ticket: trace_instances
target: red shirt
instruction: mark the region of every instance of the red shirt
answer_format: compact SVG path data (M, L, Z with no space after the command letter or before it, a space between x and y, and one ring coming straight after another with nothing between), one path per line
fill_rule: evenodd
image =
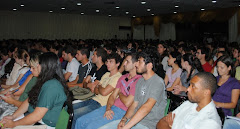
M212 68L212 66L207 62L203 65L202 66L203 70L206 72L211 72Z

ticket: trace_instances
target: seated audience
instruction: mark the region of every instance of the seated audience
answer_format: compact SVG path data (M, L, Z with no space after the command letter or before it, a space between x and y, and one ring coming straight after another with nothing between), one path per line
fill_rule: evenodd
M167 103L166 98L166 94L164 82L162 78L161 78L153 71L157 57L153 57L152 49L145 49L145 52L140 52L137 57L138 61L136 65L137 73L138 73L142 74L143 78L139 79L139 80L136 85L135 95L134 97L134 101L130 107L128 109L126 113L122 118L121 120L117 120L103 126L99 129L110 129L123 128L130 129L128 128L137 129L155 129L156 127L157 122L163 117L164 117L164 111Z
M217 88L216 81L215 77L210 73L203 72L199 72L201 73L198 73L192 78L190 82L190 86L188 88L188 95L189 101L186 101L171 113L170 113L159 121L157 125L157 129L221 129L221 121L217 111L211 97L214 93Z
M118 67L120 64L120 56L115 53L111 54L107 57L107 63L106 61L107 68L109 72L107 72L104 74L99 82L93 82L97 84L95 84L94 92L96 95L96 96L89 100L77 103L73 105L74 111L74 116L73 120L72 129L74 129L77 118L78 118L100 107L106 105L109 97L112 93L116 86L118 80L121 76L121 73L118 72Z
M103 106L77 119L77 121L75 127L75 129L91 129L98 128L112 121L117 120L122 118L128 108L132 103L134 99L135 91L135 86L138 81L141 77L141 75L137 75L136 70L136 64L137 60L136 58L136 54L131 54L126 57L126 62L124 63L124 67L125 71L128 71L129 73L124 75L119 78L117 85L113 92L109 98L106 106Z
M21 125L31 125L36 123L37 122L48 125L50 127L55 127L63 105L67 98L68 94L68 92L65 79L64 78L58 57L53 53L49 52L43 54L39 56L39 64L31 64L31 70L33 74L33 75L38 77L36 84L33 89L29 92L29 98L25 100L15 113L13 115L4 117L1 121L2 122L4 127L8 128L12 128ZM13 120L19 117L20 117L24 112L28 111L30 113L21 119L15 121Z
M217 82L218 88L215 93L213 97L214 102L217 108L221 108L226 116L228 115L231 116L233 115L230 109L235 108L239 97L240 90L240 83L234 78L235 72L231 57L227 56L223 56L219 58L217 63L217 67L219 75L217 78Z
M8 51L6 49L2 49L4 50L1 50L1 54L0 69L0 79L5 73L5 67L11 60L11 59L8 54Z

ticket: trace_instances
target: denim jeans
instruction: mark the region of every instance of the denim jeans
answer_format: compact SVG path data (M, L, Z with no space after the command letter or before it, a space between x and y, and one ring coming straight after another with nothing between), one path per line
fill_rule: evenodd
M224 124L223 129L240 129L240 122L236 120L232 119L225 119L225 120Z
M106 106L103 106L77 119L75 126L75 129L96 129L102 126L115 120L121 119L125 114L127 112L118 107L114 106L111 107L111 109L114 113L113 118L112 120L107 120L106 116L105 118L104 115L106 110Z
M99 128L100 129L117 129L117 127L120 122L120 120L116 120L114 121ZM132 129L149 129L149 128L139 123L136 124L136 125L131 128Z
M80 117L100 107L101 107L100 103L97 102L97 101L90 99L92 100L89 100L81 102L74 104L73 105L74 113L74 117L72 123L72 129L76 128L75 127L76 120Z

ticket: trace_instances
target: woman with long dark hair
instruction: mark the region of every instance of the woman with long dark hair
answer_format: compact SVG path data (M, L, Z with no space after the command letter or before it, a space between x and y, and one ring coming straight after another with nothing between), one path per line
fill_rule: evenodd
M234 78L235 72L234 65L232 60L231 57L227 56L221 56L218 60L217 64L217 68L219 75L218 77L217 75L217 82L218 88L213 96L214 104L215 102L216 107L221 108L222 108L225 115L231 116L233 115L230 109L235 108L239 97L240 90L240 85L238 81Z
M11 128L20 125L31 125L37 122L48 125L48 128L55 127L63 105L67 98L70 98L68 92L68 91L59 60L56 54L49 52L48 52L39 56L39 63L31 63L31 70L33 75L37 77L38 77L36 84L33 89L29 92L29 98L23 102L21 106L19 108L13 115L4 117L2 121L0 122L4 124L4 127L9 127ZM19 120L15 121L12 121L17 118L22 114L26 112L27 110L30 114Z
M203 72L204 71L199 60L199 59L196 58L194 59L193 55L192 55L188 53L186 54L184 54L181 59L181 64L183 71L180 78L181 78L180 81L179 85L174 86L174 94L177 94L186 95L185 93L187 92L187 88L188 88L190 83L190 79L196 74L199 72Z
M169 58L168 56L168 52L167 48L168 50L167 44L160 42L159 44L158 42L157 49L159 55L159 59L160 63L163 65L164 72L165 71L169 68L168 63L169 62L167 62Z

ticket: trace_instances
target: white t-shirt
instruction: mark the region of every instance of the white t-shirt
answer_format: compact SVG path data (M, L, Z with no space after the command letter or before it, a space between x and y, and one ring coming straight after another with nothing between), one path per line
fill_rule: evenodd
M80 64L74 57L71 62L68 62L66 69L66 74L68 72L72 73L70 77L69 78L69 82L71 82L75 80L77 76L78 72L78 69Z
M198 103L191 103L190 101L186 101L176 109L172 112L176 115L173 122L172 129L221 129L221 121L219 116L217 112L215 104L212 101L198 112L196 109L198 105L196 104Z

